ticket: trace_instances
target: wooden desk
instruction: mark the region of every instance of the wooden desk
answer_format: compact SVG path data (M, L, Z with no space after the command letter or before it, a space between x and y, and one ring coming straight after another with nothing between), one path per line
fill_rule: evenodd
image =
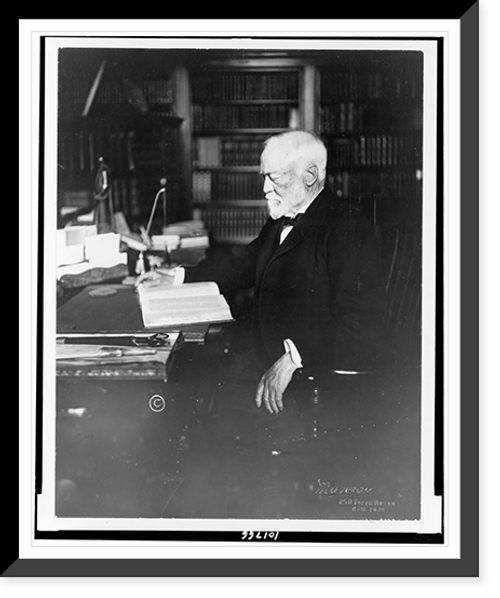
M396 376L384 387L384 400L370 416L361 417L348 385L334 395L322 414L322 431L315 439L307 435L307 409L290 432L270 426L252 427L243 413L238 419L224 421L221 429L212 415L213 390L219 385L231 352L231 339L241 334L238 324L223 325L216 334L209 334L205 345L185 343L176 357L167 383L157 379L133 380L57 380L56 446L57 513L58 517L80 517L282 519L411 519L420 516L419 451L419 376ZM58 309L58 329L67 331L136 329L141 323L139 306L133 290L123 288L111 297L90 297L86 289ZM152 409L151 398L157 395L165 399L159 410ZM355 509L352 500L367 501Z

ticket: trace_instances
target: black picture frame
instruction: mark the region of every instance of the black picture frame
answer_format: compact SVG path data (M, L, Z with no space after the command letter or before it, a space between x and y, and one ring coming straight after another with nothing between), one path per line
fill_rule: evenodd
M462 336L461 405L462 438L460 559L398 559L396 565L392 559L361 560L297 559L231 559L230 567L223 559L180 560L170 561L162 559L90 559L19 559L19 529L15 526L18 522L19 504L15 490L18 486L14 483L8 502L9 521L13 525L6 524L10 553L4 552L1 570L3 578L47 577L287 577L478 577L478 329L477 288L478 266L478 202L470 199L478 197L478 20L479 6L476 2L460 17L461 33L461 147L462 151L461 190L462 255L461 270L461 332ZM19 415L14 408L12 421L19 422ZM17 459L11 459L12 471L17 469ZM17 480L19 472L15 470L10 480Z

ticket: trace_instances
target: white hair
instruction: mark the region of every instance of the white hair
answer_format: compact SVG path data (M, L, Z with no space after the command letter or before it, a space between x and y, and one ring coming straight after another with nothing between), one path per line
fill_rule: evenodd
M315 134L307 131L297 130L293 130L273 136L264 142L264 151L269 150L279 152L282 156L284 161L289 161L293 163L302 163L306 168L313 164L318 168L318 184L323 185L326 179L327 157L327 150L322 140Z

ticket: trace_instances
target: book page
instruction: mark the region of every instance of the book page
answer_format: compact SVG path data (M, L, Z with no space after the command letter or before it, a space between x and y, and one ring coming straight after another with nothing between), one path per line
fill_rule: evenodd
M158 284L143 283L138 287L138 291L140 299L150 299L164 297L178 298L200 296L214 296L220 294L218 286L215 282L185 283L180 285L174 285L166 281Z
M147 293L141 293L141 307L144 325L147 328L163 326L169 326L205 322L214 322L229 321L233 319L228 305L222 294L214 295L183 297L162 296L156 293L152 297Z

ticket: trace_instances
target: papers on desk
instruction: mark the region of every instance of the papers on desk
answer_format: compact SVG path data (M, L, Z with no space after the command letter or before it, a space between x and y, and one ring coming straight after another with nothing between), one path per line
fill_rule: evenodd
M77 264L85 261L85 241L87 237L97 235L97 227L95 226L70 226L56 231L56 258L58 267Z
M178 246L180 249L195 248L209 248L209 237L203 221L199 220L191 220L189 221L182 221L168 225L163 230L163 236L167 238L173 236L177 236L178 240Z
M205 323L226 322L234 320L225 298L220 294L219 288L215 282L187 283L180 285L173 285L169 283L162 283L154 285L145 282L138 286L138 292L144 327L148 328L181 326L190 324Z
M201 220L187 220L185 221L181 221L170 224L163 228L163 234L165 235L174 234L183 237L206 232L204 222Z
M209 248L209 238L207 234L203 234L193 234L192 236L186 237L181 238L180 243L180 248L186 249L189 248Z
M120 235L115 233L97 234L96 226L76 226L63 229L57 231L57 267L56 276L60 281L64 276L79 275L97 269L106 269L118 266L127 266L127 253L120 251Z
M57 344L56 349L56 359L64 361L71 360L98 360L99 363L110 361L114 363L125 361L138 361L151 360L157 358L161 360L164 356L158 352L156 348L120 346L116 345L73 344L69 345L65 344Z
M166 234L162 235L153 235L151 238L152 247L151 247L153 251L172 251L176 249L180 246L181 240L180 235L174 234Z
M116 263L124 257L126 258L126 254L120 251L120 235L116 233L107 233L103 234L99 234L87 237L84 242L85 248L85 259L91 263L102 262L106 261L107 263L112 262Z
M134 346L130 344L102 344L69 342L71 338L58 339L66 341L56 343L56 364L58 376L76 376L113 377L118 378L126 376L130 378L152 376L166 378L171 365L174 353L182 345L182 334L178 332L168 332L168 341L162 346ZM98 334L94 335L89 335L89 339L99 340ZM107 339L105 334L101 340ZM121 339L123 343L125 339Z

